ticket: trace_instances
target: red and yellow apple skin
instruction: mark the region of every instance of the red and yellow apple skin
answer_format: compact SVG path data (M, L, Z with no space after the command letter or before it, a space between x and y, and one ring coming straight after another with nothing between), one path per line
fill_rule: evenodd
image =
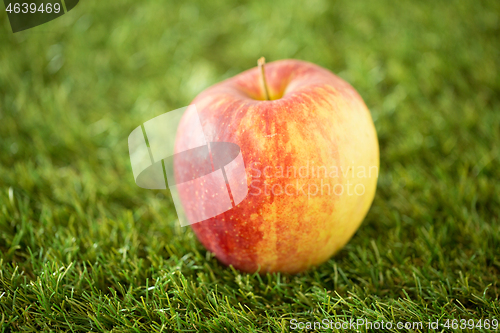
M379 150L376 132L369 111L358 93L347 83L324 68L307 62L295 60L282 60L266 64L264 68L271 101L266 99L259 68L253 68L213 86L200 93L194 101L208 142L232 142L240 145L245 165L249 192L246 198L231 210L191 226L201 243L223 263L246 272L276 272L297 273L324 262L347 243L362 222L374 198L379 166ZM183 139L190 135L189 120L196 116L192 108L184 116L178 128L176 148L181 152ZM197 198L180 194L183 203Z

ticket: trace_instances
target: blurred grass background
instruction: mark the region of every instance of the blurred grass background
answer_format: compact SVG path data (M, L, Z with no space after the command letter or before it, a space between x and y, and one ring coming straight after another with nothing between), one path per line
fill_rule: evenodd
M500 250L500 1L308 1L204 1L164 2L152 1L84 1L63 17L30 30L13 34L2 6L0 18L0 332L30 331L103 332L236 331L249 332L289 331L292 317L300 321L345 320L353 317L389 321L422 321L500 318L499 294ZM324 66L350 82L361 94L372 113L380 140L381 168L376 198L367 218L350 243L340 253L320 267L297 276L243 274L223 266L197 242L191 230L177 226L172 206L161 191L143 190L134 185L126 139L133 128L157 115L186 105L204 88L254 66L261 55L271 61L286 58L302 59Z

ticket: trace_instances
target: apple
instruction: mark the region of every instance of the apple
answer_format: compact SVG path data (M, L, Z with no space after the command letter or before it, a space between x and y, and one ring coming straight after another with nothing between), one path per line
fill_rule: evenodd
M245 199L228 211L191 226L201 243L223 263L245 272L276 272L297 273L324 262L345 245L357 230L368 211L375 194L379 164L379 151L376 131L369 111L359 94L349 84L326 69L308 62L295 60L281 60L265 64L260 60L258 66L206 89L192 101L196 108L188 108L182 119L191 119L198 114L207 142L229 142L239 145L243 157L248 193ZM199 209L196 196L192 192L179 194L184 207L189 211ZM189 137L193 130L189 121L181 121L177 132L176 145Z

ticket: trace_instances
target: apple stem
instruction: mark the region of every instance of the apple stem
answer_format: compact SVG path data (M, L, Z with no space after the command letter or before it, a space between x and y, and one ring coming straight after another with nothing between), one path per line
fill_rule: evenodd
M258 66L260 70L261 76L262 86L263 84L265 97L266 100L270 100L270 96L269 93L266 79L264 66L265 64L265 59L266 58L262 57L258 59Z

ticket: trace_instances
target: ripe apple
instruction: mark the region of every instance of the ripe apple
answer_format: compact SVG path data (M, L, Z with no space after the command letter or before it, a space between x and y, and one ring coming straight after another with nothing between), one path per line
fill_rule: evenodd
M364 219L375 195L379 163L379 151L376 131L369 111L358 93L347 83L329 71L311 63L295 60L281 60L251 69L206 89L194 99L199 118L208 142L231 142L240 146L247 176L248 194L244 200L228 211L191 226L201 243L223 263L246 272L278 272L297 273L325 261L348 242ZM181 142L193 132L188 121L181 121L175 142ZM181 200L188 209L196 209L197 199L191 195L180 194ZM192 107L183 115L184 119L192 118L195 111Z

